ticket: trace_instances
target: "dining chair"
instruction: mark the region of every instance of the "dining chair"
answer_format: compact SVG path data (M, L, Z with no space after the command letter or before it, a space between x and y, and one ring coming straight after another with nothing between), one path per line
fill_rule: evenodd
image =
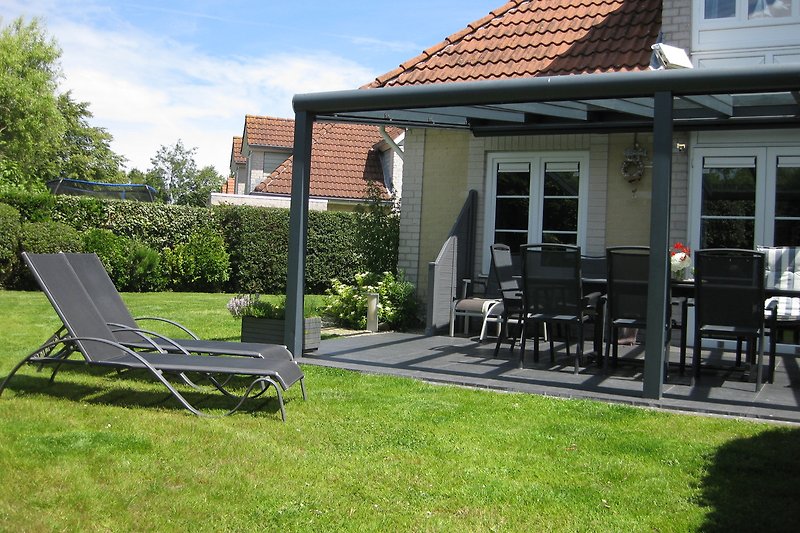
M539 345L538 330L540 324L564 325L567 356L570 357L570 344L569 331L571 326L576 326L578 335L574 361L574 374L579 372L583 353L584 331L584 323L590 315L591 309L595 309L600 296L598 291L587 296L583 296L581 273L581 251L579 246L556 244L532 244L521 246L522 266L522 290L523 294L522 335L519 363L521 369L524 365L524 356L527 333L529 326L533 325L534 361L539 362ZM555 353L551 342L551 361L555 361Z
M518 325L522 323L522 295L516 266L509 246L497 243L490 246L491 262L491 269L501 296L502 302L499 312L500 320L500 327L493 356L497 358L501 344L505 338L509 337L510 324ZM516 334L511 336L511 349L512 355L516 339Z
M756 391L761 389L765 331L771 325L765 321L764 303L765 299L764 252L739 249L703 249L695 251L695 339L692 364L693 368L693 381L700 380L702 342L703 338L729 339L747 342L748 362L756 365ZM774 350L770 349L770 368L774 367ZM775 335L771 335L771 343L775 342Z

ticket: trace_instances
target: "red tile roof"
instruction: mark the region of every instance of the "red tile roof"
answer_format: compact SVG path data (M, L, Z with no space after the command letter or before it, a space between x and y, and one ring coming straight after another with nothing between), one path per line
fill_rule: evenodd
M383 174L378 150L374 147L383 140L376 126L352 124L315 123L313 128L310 190L311 196L350 199L365 199L367 180L374 180L385 193ZM261 183L255 187L254 192L280 194L290 194L293 158L290 157L274 171ZM388 133L395 138L402 130L394 128L387 128Z
M231 161L237 164L247 164L247 158L242 153L242 137L234 136L232 144Z
M246 115L244 133L248 144L252 146L273 147L291 149L293 145L294 127L294 120L262 116Z
M379 77L366 87L377 87L587 73L643 70L648 68L651 54L650 46L656 42L661 24L661 0L515 0L509 2L385 75Z

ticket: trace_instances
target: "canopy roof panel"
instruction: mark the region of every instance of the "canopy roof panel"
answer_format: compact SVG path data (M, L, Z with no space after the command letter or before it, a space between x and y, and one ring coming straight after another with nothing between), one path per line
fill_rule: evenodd
M632 131L652 128L655 93L668 92L673 96L673 128L680 129L726 128L731 129L777 125L800 125L800 66L770 65L737 69L695 69L574 75L340 91L297 95L294 99L294 110L308 112L320 121L390 124L403 127L431 127L465 129L479 136L591 131Z

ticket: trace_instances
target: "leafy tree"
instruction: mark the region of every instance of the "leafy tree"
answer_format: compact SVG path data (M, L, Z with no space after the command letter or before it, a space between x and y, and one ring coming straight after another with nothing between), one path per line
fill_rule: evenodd
M123 182L125 177L120 171L120 167L126 159L112 151L110 147L112 136L103 128L90 126L87 120L93 116L88 108L89 103L72 101L71 94L67 92L58 97L58 106L66 124L66 129L62 144L59 151L59 173L61 177L103 182Z
M28 182L54 176L56 172L56 154L66 127L64 118L59 109L56 93L58 82L62 74L59 61L61 52L55 41L47 37L38 20L34 19L28 24L19 18L0 30L0 167L0 174L24 186Z
M26 24L21 17L0 29L0 190L26 189L42 191L44 182L59 177L64 177L97 181L118 181L123 158L110 149L111 136L105 129L89 126L88 119L92 117L88 103L75 101L69 92L58 94L58 87L62 74L60 63L61 50L53 39L49 38L38 18Z
M158 190L160 199L170 204L205 206L211 191L219 188L224 179L210 165L198 171L194 158L196 148L186 149L180 139L171 147L162 145L151 160L152 167L145 176L144 182Z

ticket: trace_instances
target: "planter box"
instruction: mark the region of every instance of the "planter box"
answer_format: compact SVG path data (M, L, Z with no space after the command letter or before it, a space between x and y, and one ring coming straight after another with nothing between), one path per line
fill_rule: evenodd
M260 318L246 316L242 318L241 342L248 342L284 345L284 334L285 320L279 319L274 319ZM321 326L321 321L320 317L313 317L309 318L305 318L303 345L303 352L306 352L318 349L320 344Z

